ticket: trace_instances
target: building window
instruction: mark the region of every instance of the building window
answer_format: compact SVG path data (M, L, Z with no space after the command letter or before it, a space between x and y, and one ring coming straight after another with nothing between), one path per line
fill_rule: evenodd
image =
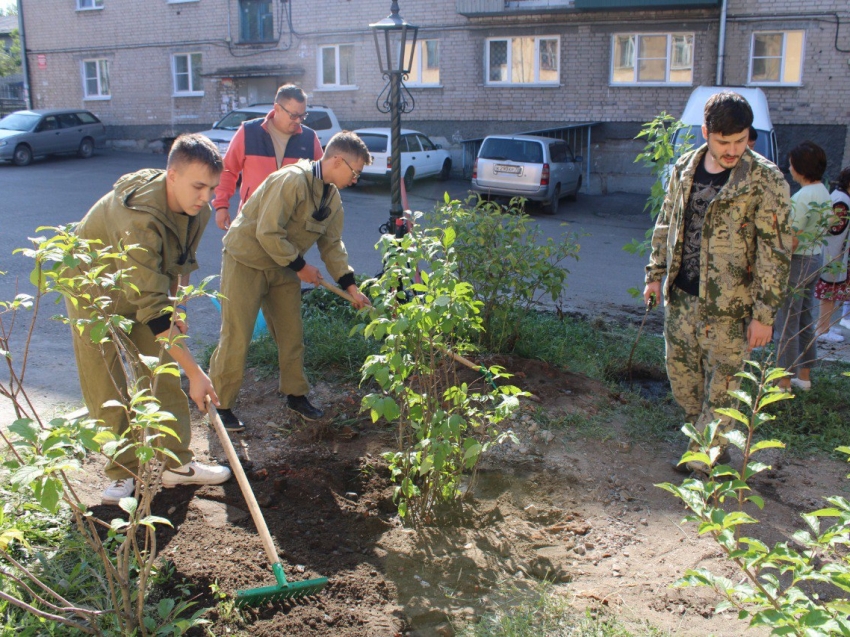
M517 84L532 84L555 85L559 84L559 39L555 37L517 37L508 39L488 39L486 43L486 60L487 76L486 83L492 85Z
M274 40L274 27L273 4L272 0L240 0L240 41L245 42L265 42Z
M106 59L83 60L83 77L84 93L85 99L110 99L110 94L108 64Z
M759 84L801 85L804 49L804 31L788 31L786 32L762 32L753 34L749 84Z
M354 61L354 45L334 45L320 47L319 52L319 86L323 88L332 88L351 87L355 86Z
M615 34L612 39L612 59L611 84L652 84L691 85L693 78L693 56L694 34Z
M102 9L104 0L76 0L76 10L89 10Z
M172 58L174 93L175 96L200 96L204 95L201 74L201 53L175 54Z
M439 68L439 42L436 40L426 40L422 41L417 41L410 72L406 84L411 85L425 86L432 85L439 85L440 81ZM409 44L405 54L405 60L409 59L410 49Z

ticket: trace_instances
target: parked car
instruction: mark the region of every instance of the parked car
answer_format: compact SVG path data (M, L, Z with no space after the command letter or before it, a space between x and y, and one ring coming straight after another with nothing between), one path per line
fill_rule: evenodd
M256 104L249 106L232 110L220 120L213 125L212 129L200 132L215 142L222 154L226 153L229 144L237 130L244 121L265 117L267 113L273 109L274 104ZM342 129L332 109L322 106L309 105L307 109L308 116L304 124L316 132L323 147L327 144L331 137Z
M583 157L574 155L569 145L561 139L524 135L492 135L484 139L473 167L472 190L488 197L521 197L541 203L544 213L555 214L562 196L574 201L582 184L581 163Z
M88 111L79 109L39 109L15 111L0 120L0 160L10 161L19 166L26 166L36 157L42 157L50 154L72 152L83 158L91 157L96 147L102 147L106 140L105 127L97 117Z
M450 177L452 163L449 152L420 132L403 128L400 132L401 173L406 189L411 189L414 180L436 175L444 181ZM391 159L392 155L391 132L390 128L367 128L354 131L365 143L372 156L372 163L363 168L361 179L384 182L389 182L391 175Z

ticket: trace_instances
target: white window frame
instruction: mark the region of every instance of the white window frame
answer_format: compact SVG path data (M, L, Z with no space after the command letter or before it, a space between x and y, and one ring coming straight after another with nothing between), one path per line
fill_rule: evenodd
M805 58L806 44L806 34L805 30L799 29L792 29L790 30L777 30L757 31L752 33L749 59L748 78L748 85L757 86L802 86L803 68ZM780 61L780 77L778 81L762 80L753 80L752 76L753 72L753 66L755 59L755 40L758 35L782 35L782 51L779 57ZM787 82L782 79L785 73L788 34L795 33L802 34L801 43L801 49L799 54L800 60L800 65L798 70L800 81Z
M104 7L104 0L76 0L76 11L85 11L102 10Z
M201 0L167 0L168 5L169 4L174 4L189 3L198 2Z
M193 73L192 56L197 55L202 57L202 53L198 50L189 52L172 54L171 59L172 80L173 92L172 97L200 97L204 96L203 83L203 78L201 78L201 86L199 90L197 87L192 86L192 77ZM188 62L187 66L190 88L188 91L182 91L178 89L177 80L176 59L179 57L186 57Z
M106 58L92 58L82 60L81 65L81 72L83 84L83 90L84 100L88 101L107 100L111 100L111 90L109 86L109 60ZM89 78L86 74L86 64L95 62L96 74L95 78ZM97 94L88 94L88 79L96 79L97 83ZM103 76L104 72L106 76L105 81ZM104 82L106 86L104 93Z
M539 36L514 36L487 38L485 42L484 68L485 86L498 86L547 87L560 86L560 42L561 38L557 35L543 35ZM512 51L511 40L516 39L534 39L534 66L533 70L534 82L514 82L511 77L512 69ZM556 56L558 81L540 81L540 41L555 41L557 45ZM490 80L490 60L491 46L492 42L507 42L507 55L506 64L508 72L508 80L502 81Z
M415 68L411 68L411 72L408 78L414 77L419 79L409 79L405 81L405 85L411 87L438 87L442 86L440 78L435 82L428 82L422 81L423 75L422 71L425 66L425 60L427 55L426 44L430 42L436 43L438 60L440 59L440 40L432 39L417 40L416 44L417 52L414 61ZM438 61L437 68L438 76L440 71L440 65ZM408 59L407 52L404 59Z
M694 32L652 32L646 33L626 32L612 34L611 40L610 53L609 85L618 87L629 86L692 86L694 78L694 52L696 39ZM666 37L665 80L654 80L642 81L638 79L639 65L638 55L640 50L639 39L645 37ZM671 81L671 70L678 70L673 66L674 40L678 37L691 37L690 65L691 75L690 81L680 82ZM615 81L615 66L618 61L616 57L616 44L617 38L628 37L632 38L633 73L631 81Z
M317 75L316 80L317 90L352 90L358 88L356 84L340 84L340 47L350 47L353 56L356 56L356 48L353 43L340 43L342 44L324 45L319 45L317 52ZM329 49L334 50L335 79L335 83L324 83L323 60L324 51ZM354 59L354 74L356 83L356 57Z

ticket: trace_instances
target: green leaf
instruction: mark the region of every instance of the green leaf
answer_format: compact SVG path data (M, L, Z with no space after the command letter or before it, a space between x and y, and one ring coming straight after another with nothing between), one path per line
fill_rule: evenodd
M126 512L131 516L134 515L138 505L138 503L135 497L124 497L119 500L119 507Z
M9 427L9 431L16 434L31 444L35 444L37 441L39 433L39 428L33 420L28 418L15 420Z
M763 449L774 448L785 448L785 444L780 441L774 440L762 440L752 445L750 451L752 454Z
M166 620L169 616L175 605L175 601L170 598L161 599L157 607L157 611L161 619Z
M794 398L794 395L790 393L777 391L779 392L768 393L764 395L759 402L758 409L760 410L773 403L784 400L789 400Z

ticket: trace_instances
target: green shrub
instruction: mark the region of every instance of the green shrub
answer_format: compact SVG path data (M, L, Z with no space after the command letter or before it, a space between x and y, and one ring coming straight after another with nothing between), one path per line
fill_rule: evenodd
M578 259L579 247L576 234L564 232L559 239L544 238L540 226L516 206L506 212L496 204L480 202L473 206L451 199L446 195L444 204L436 209L433 219L433 226L452 228L455 234L453 247L459 280L468 282L474 290L474 298L481 303L482 330L477 334L481 342L490 351L512 351L519 337L522 320L529 310L551 303L559 308L569 272L563 265L569 259Z

